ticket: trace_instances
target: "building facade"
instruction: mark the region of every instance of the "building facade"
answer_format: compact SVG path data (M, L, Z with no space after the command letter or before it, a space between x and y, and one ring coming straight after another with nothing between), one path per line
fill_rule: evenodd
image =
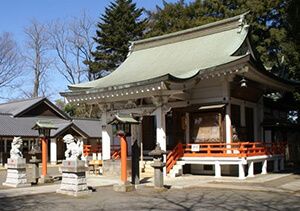
M264 96L270 93L285 93L293 91L294 83L285 81L266 71L256 57L251 47L249 36L249 26L245 23L245 14L213 23L165 35L133 42L127 59L116 70L106 77L91 82L68 86L70 91L61 93L68 102L97 104L102 112L101 122L102 126L102 141L103 159L111 159L110 148L115 136L113 127L107 123L117 114L130 114L140 119L143 124L130 126L131 144L136 140L140 143L144 156L159 143L162 149L168 151L166 172L174 176L183 173L185 166L189 165L188 171L195 173L200 173L212 171L218 176L232 172L231 166L237 167L237 171L240 178L244 178L246 174L253 176L254 163L261 163L262 172L266 173L268 160L272 160L275 171L283 161L283 150L274 152L274 146L263 146L265 131L263 126L264 118Z

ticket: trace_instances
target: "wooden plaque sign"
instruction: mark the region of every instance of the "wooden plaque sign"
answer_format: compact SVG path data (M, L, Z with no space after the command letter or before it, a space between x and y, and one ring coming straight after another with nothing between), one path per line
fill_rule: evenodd
M192 144L191 147L191 151L194 152L199 152L200 150L200 145L196 144Z

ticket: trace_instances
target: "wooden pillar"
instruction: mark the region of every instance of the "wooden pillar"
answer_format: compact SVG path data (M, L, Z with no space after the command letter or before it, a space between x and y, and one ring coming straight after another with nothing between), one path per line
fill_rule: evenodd
M46 177L47 173L47 165L48 149L47 138L43 137L42 139L41 137L42 145L42 176L45 177Z
M31 149L31 144L32 146L31 142L31 139L28 139L28 153Z
M139 184L140 172L139 168L140 150L140 143L138 139L138 127L139 125L132 124L131 127L131 138L132 148L131 152L132 162L132 171L131 175L132 180L132 184Z
M226 106L225 122L226 142L226 148L230 149L231 147L232 140L232 136L231 119L231 105L229 102ZM231 154L232 152L231 150L227 150L226 152L227 154Z
M7 153L7 139L4 139L4 153Z
M284 157L282 156L280 160L279 167L280 172L281 171L285 169L284 164Z
M124 185L127 181L127 143L125 134L124 133L122 134L118 134L120 138L121 152L121 181Z
M245 179L245 166L241 163L239 163L238 167L239 165L239 179Z
M224 101L228 103L226 106L225 113L225 136L226 144L231 144L232 137L231 130L231 104L230 95L231 97L230 88L230 83L232 79L233 78L228 78L224 77L224 79L222 83L222 94ZM227 152L227 153L231 153L229 149ZM229 145L226 147L230 147Z
M157 143L159 143L162 150L166 151L166 130L165 115L163 111L163 109L161 106L157 108L156 113L156 127L157 125L156 131ZM164 176L166 176L166 167L164 167L163 174L164 172ZM166 162L166 155L164 155L164 159L163 162Z
M109 134L109 125L107 125L107 112L103 112L102 115L101 119L102 121L102 159L105 160L109 160L111 157L111 148L110 150L111 140Z
M217 178L221 178L221 166L219 162L217 160L215 163L215 177Z
M186 125L185 132L185 137L186 143L187 145L190 141L190 117L189 113L186 113L185 116L185 127Z
M246 125L246 119L245 115L246 117L245 112L245 102L242 102L240 105L240 111L241 117L240 121L242 121L240 123L242 127L245 127Z
M226 106L225 122L226 127L225 125L226 131L226 144L231 144L232 140L231 127L231 105L229 104L227 105Z
M250 162L248 165L248 173L247 177L254 177L254 163L255 162L251 161Z
M264 130L262 126L261 125L262 121L263 123L264 117L264 111L263 98L262 96L258 102L257 111L257 117L258 115L257 122L258 138L258 139L263 140L264 136Z
M156 123L157 127L156 129L157 143L159 143L162 150L166 150L166 128L165 119L165 115L163 111L162 107L158 107L160 108L157 108L156 117Z
M52 138L50 144L50 160L51 164L57 164L57 143L55 138Z
M262 163L262 170L261 174L267 174L267 160L264 160Z
M279 159L277 158L276 157L273 161L273 170L274 172L278 172L279 170L279 164L278 166L279 162Z

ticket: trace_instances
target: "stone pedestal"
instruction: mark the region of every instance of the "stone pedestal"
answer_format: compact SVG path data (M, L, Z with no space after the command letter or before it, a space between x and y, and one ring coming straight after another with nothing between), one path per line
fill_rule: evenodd
M7 162L7 175L6 180L3 184L4 186L17 187L27 187L31 185L32 184L27 183L26 166L26 160L25 158L21 158L13 159L9 158Z
M32 171L31 169L32 173L32 182L33 184L37 184L40 177L39 170L39 163L42 162L35 157L37 156L32 156L32 159L29 160L30 165L31 163Z
M57 193L65 194L67 195L78 196L87 194L91 193L91 190L89 190L87 185L86 178L86 172L88 169L85 165L85 161L77 160L64 160L62 164L61 170L62 172L62 180L60 189L57 190Z
M124 183L126 184L117 184L113 186L113 190L117 192L130 192L135 190L135 186L128 182Z
M53 181L54 181L52 177L48 175L44 176L42 174L40 178L38 178L38 183L42 184L49 183L53 183Z
M166 165L159 160L154 159L153 165L152 163L151 165L154 169L154 184L155 188L162 188L164 187L164 183L163 168Z

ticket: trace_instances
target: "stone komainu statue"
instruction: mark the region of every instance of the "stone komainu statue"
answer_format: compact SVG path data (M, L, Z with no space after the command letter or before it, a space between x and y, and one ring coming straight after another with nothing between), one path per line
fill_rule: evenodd
M14 137L14 138L11 144L10 157L12 159L24 158L23 157L23 153L22 155L21 148L23 143L23 139L22 141L21 137Z
M65 152L66 161L67 160L73 160L80 159L81 155L82 155L83 143L82 141L78 140L76 144L75 139L71 134L68 134L63 137L64 142L66 143L67 149Z

